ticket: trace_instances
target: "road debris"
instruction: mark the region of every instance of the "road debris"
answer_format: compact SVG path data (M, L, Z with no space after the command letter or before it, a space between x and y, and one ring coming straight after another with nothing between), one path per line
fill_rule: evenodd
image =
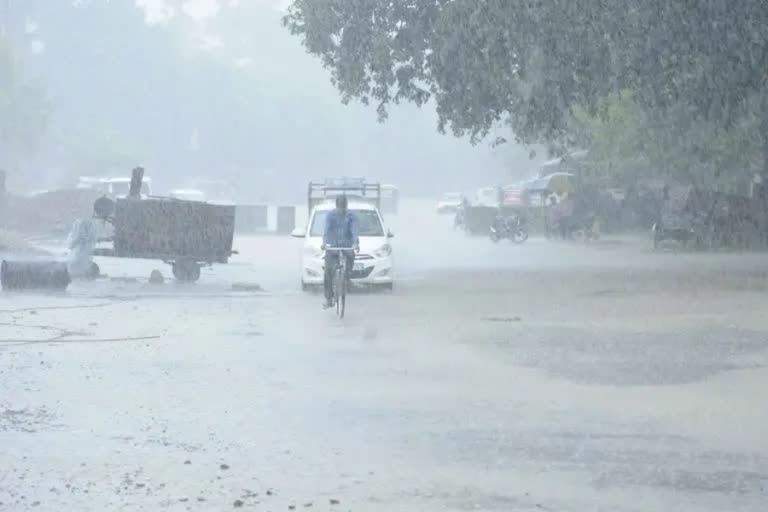
M125 283L138 283L139 281L138 279L134 277L119 276L117 277L112 277L111 276L110 281L114 282Z
M258 292L264 291L260 285L255 283L250 283L240 282L238 283L233 283L231 287L232 291Z
M509 323L518 322L522 321L522 318L518 316L491 316L484 319L489 322L505 323Z
M65 290L71 282L70 274L65 263L51 260L41 261L43 260L19 261L3 260L0 266L0 279L3 290L15 290L32 289L41 290L45 289L52 290Z

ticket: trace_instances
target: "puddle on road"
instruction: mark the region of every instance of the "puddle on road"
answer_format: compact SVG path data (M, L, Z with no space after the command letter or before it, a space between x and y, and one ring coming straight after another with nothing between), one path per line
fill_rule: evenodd
M765 332L742 329L717 327L689 329L684 332L626 332L610 330L593 330L565 327L541 327L507 334L505 338L487 342L506 355L514 365L544 370L554 376L585 384L624 386L685 384L702 380L722 372L763 367L765 359L756 356L768 349L768 336Z
M29 408L15 409L0 405L0 432L13 431L28 433L33 433L52 426L52 423L55 417L46 407Z
M442 447L439 452L450 458L453 464L464 463L487 464L490 459L498 466L512 465L519 467L529 464L544 465L548 471L588 471L596 487L634 485L683 491L701 492L759 497L768 487L768 459L750 455L708 450L682 438L662 435L622 435L614 436L582 432L574 438L574 432L557 432L527 431L517 432L477 429L468 429L432 434L429 441L430 445Z

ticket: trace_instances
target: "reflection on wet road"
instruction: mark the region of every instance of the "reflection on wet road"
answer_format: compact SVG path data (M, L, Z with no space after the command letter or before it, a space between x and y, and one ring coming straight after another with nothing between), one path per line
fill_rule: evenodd
M628 239L589 247L534 239L520 247L469 238L452 231L450 219L433 216L429 204L412 203L392 223L399 281L394 293L355 293L343 322L320 308L320 296L299 292L300 240L257 236L236 241L241 254L228 265L206 269L199 284L151 286L145 281L153 267L170 273L158 262L105 260L99 262L113 280L73 284L65 296L20 294L0 296L0 510L304 510L685 511L763 511L768 500L768 413L761 398L768 384L768 327L764 315L768 285L764 255L652 253L641 239ZM264 291L233 291L233 283L256 283Z

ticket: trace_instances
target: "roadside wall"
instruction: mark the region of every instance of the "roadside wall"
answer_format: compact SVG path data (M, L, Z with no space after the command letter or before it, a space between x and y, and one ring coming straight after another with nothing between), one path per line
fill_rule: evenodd
M29 197L6 194L0 218L0 227L22 233L29 234L66 235L70 230L75 220L92 217L94 201L102 195L98 191L83 189L66 189L48 192Z

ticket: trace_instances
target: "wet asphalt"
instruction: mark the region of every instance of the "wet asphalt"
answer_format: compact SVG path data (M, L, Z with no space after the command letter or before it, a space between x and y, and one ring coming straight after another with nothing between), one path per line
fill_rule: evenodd
M454 232L449 218L434 215L429 202L406 202L400 215L388 220L393 231L398 280L394 293L353 293L344 321L320 308L321 296L298 291L301 241L272 235L237 238L238 255L228 264L205 269L199 283L151 285L146 280L153 268L171 274L161 262L99 259L108 279L73 283L64 294L4 293L0 298L0 510L253 510L410 511L455 510L522 511L762 511L768 509L768 369L768 262L763 254L653 252L643 236L606 239L590 246L534 238L520 247Z

